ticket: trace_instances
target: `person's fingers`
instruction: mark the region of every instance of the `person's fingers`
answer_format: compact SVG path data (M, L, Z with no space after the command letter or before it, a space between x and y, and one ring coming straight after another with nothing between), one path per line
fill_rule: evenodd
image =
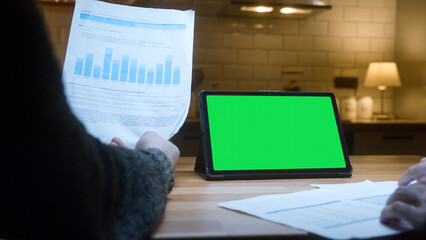
M175 145L171 142L163 138L156 133L151 131L146 131L148 132L144 133L142 137L141 137L136 145L136 150L140 150L148 148L157 148L164 152L174 167L176 167L175 166L180 154L180 152L176 145Z
M119 138L118 137L114 137L111 141L109 145L112 146L118 146L126 148L128 148L126 144Z
M419 183L426 184L426 176L424 176L420 178L416 181Z
M395 202L399 202L397 201L408 203L406 204L418 205L422 202L421 201L419 194L416 191L411 188L407 187L399 187L399 188L395 190L395 192L391 195L387 201L387 205L389 205Z
M383 210L380 219L381 222L392 227L396 228L400 228L404 225L411 225L418 230L422 230L423 226L426 216L426 208L421 200L425 197L421 194L426 190L426 185L421 183L417 183L404 187L399 187L389 198L387 202L387 206Z
M423 223L424 217L422 217L418 208L414 206L400 201L396 201L384 208L382 212L380 217L380 221L384 224L394 227L398 226L401 221L405 221L409 223L416 229L421 230Z
M412 166L408 169L400 179L398 183L399 186L404 186L408 184L412 181L422 177L425 176L426 176L426 162L422 162L422 163Z
M138 141L135 148L136 150L140 150L148 148L161 148L162 144L163 145L166 140L162 138L156 133L152 131L146 131Z
M403 186L407 185L414 180L421 178L425 176L426 176L426 157L425 157L420 160L420 163L410 167L404 174L398 182L399 186Z

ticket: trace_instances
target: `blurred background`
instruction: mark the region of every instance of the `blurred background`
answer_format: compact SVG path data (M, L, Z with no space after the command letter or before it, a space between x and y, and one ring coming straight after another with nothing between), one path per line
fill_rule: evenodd
M188 118L181 130L172 140L180 147L183 155L196 155L200 134L196 94L200 89L253 91L262 90L333 92L337 99L350 154L409 154L426 155L426 14L426 1L422 0L286 0L268 1L194 0L116 0L111 2L139 6L180 9L194 9L196 14L195 24L193 64L193 98ZM74 6L73 0L39 0L58 59L63 65ZM397 67L396 82L391 84L377 82L366 84L367 71L372 62L395 62ZM379 81L384 73L376 73L371 79ZM387 86L385 91L380 91L378 86Z

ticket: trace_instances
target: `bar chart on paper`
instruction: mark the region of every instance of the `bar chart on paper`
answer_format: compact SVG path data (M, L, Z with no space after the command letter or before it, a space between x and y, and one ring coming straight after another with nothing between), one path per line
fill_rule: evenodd
M173 61L173 55L165 55L163 62L154 63L150 65L144 63L140 63L139 59L135 58L128 54L123 54L119 57L113 56L113 48L105 48L105 53L102 61L102 57L96 56L92 53L88 53L83 57L77 57L75 60L74 75L88 77L95 79L99 79L123 82L156 85L163 85L180 84L181 71L180 66L174 66ZM95 61L100 63L102 64L95 64Z

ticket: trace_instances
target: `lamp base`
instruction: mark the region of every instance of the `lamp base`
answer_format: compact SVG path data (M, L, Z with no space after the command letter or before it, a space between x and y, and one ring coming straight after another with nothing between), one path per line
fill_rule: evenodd
M392 114L382 113L378 113L376 114L377 113L373 114L373 119L376 120L390 120L395 119L395 116L391 115Z

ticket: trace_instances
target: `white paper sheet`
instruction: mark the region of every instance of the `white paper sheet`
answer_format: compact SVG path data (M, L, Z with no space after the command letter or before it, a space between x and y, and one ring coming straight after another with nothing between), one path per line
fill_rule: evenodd
M399 231L390 228L380 223L379 219L381 211L385 205L387 199L394 191L397 187L397 182L392 181L376 183L369 181L359 183L320 185L321 189L311 190L287 194L281 194L267 195L246 199L221 203L218 204L219 206L253 215L264 219L301 229L329 238L336 239L365 238L389 235L399 233Z
M75 115L80 119L91 134L107 144L114 137L119 137L132 148L145 131L152 130L168 140L179 130L185 120L189 107L191 88L194 18L194 12L190 10L186 11L142 8L108 3L92 0L78 0L74 11L63 73L63 80L68 101Z
M355 185L353 186L361 184L358 182L359 183L354 183L336 184L310 184L311 186L322 189L331 188L341 188L346 189L351 186L353 185ZM362 183L366 184L369 183L373 183L369 180L366 180Z

